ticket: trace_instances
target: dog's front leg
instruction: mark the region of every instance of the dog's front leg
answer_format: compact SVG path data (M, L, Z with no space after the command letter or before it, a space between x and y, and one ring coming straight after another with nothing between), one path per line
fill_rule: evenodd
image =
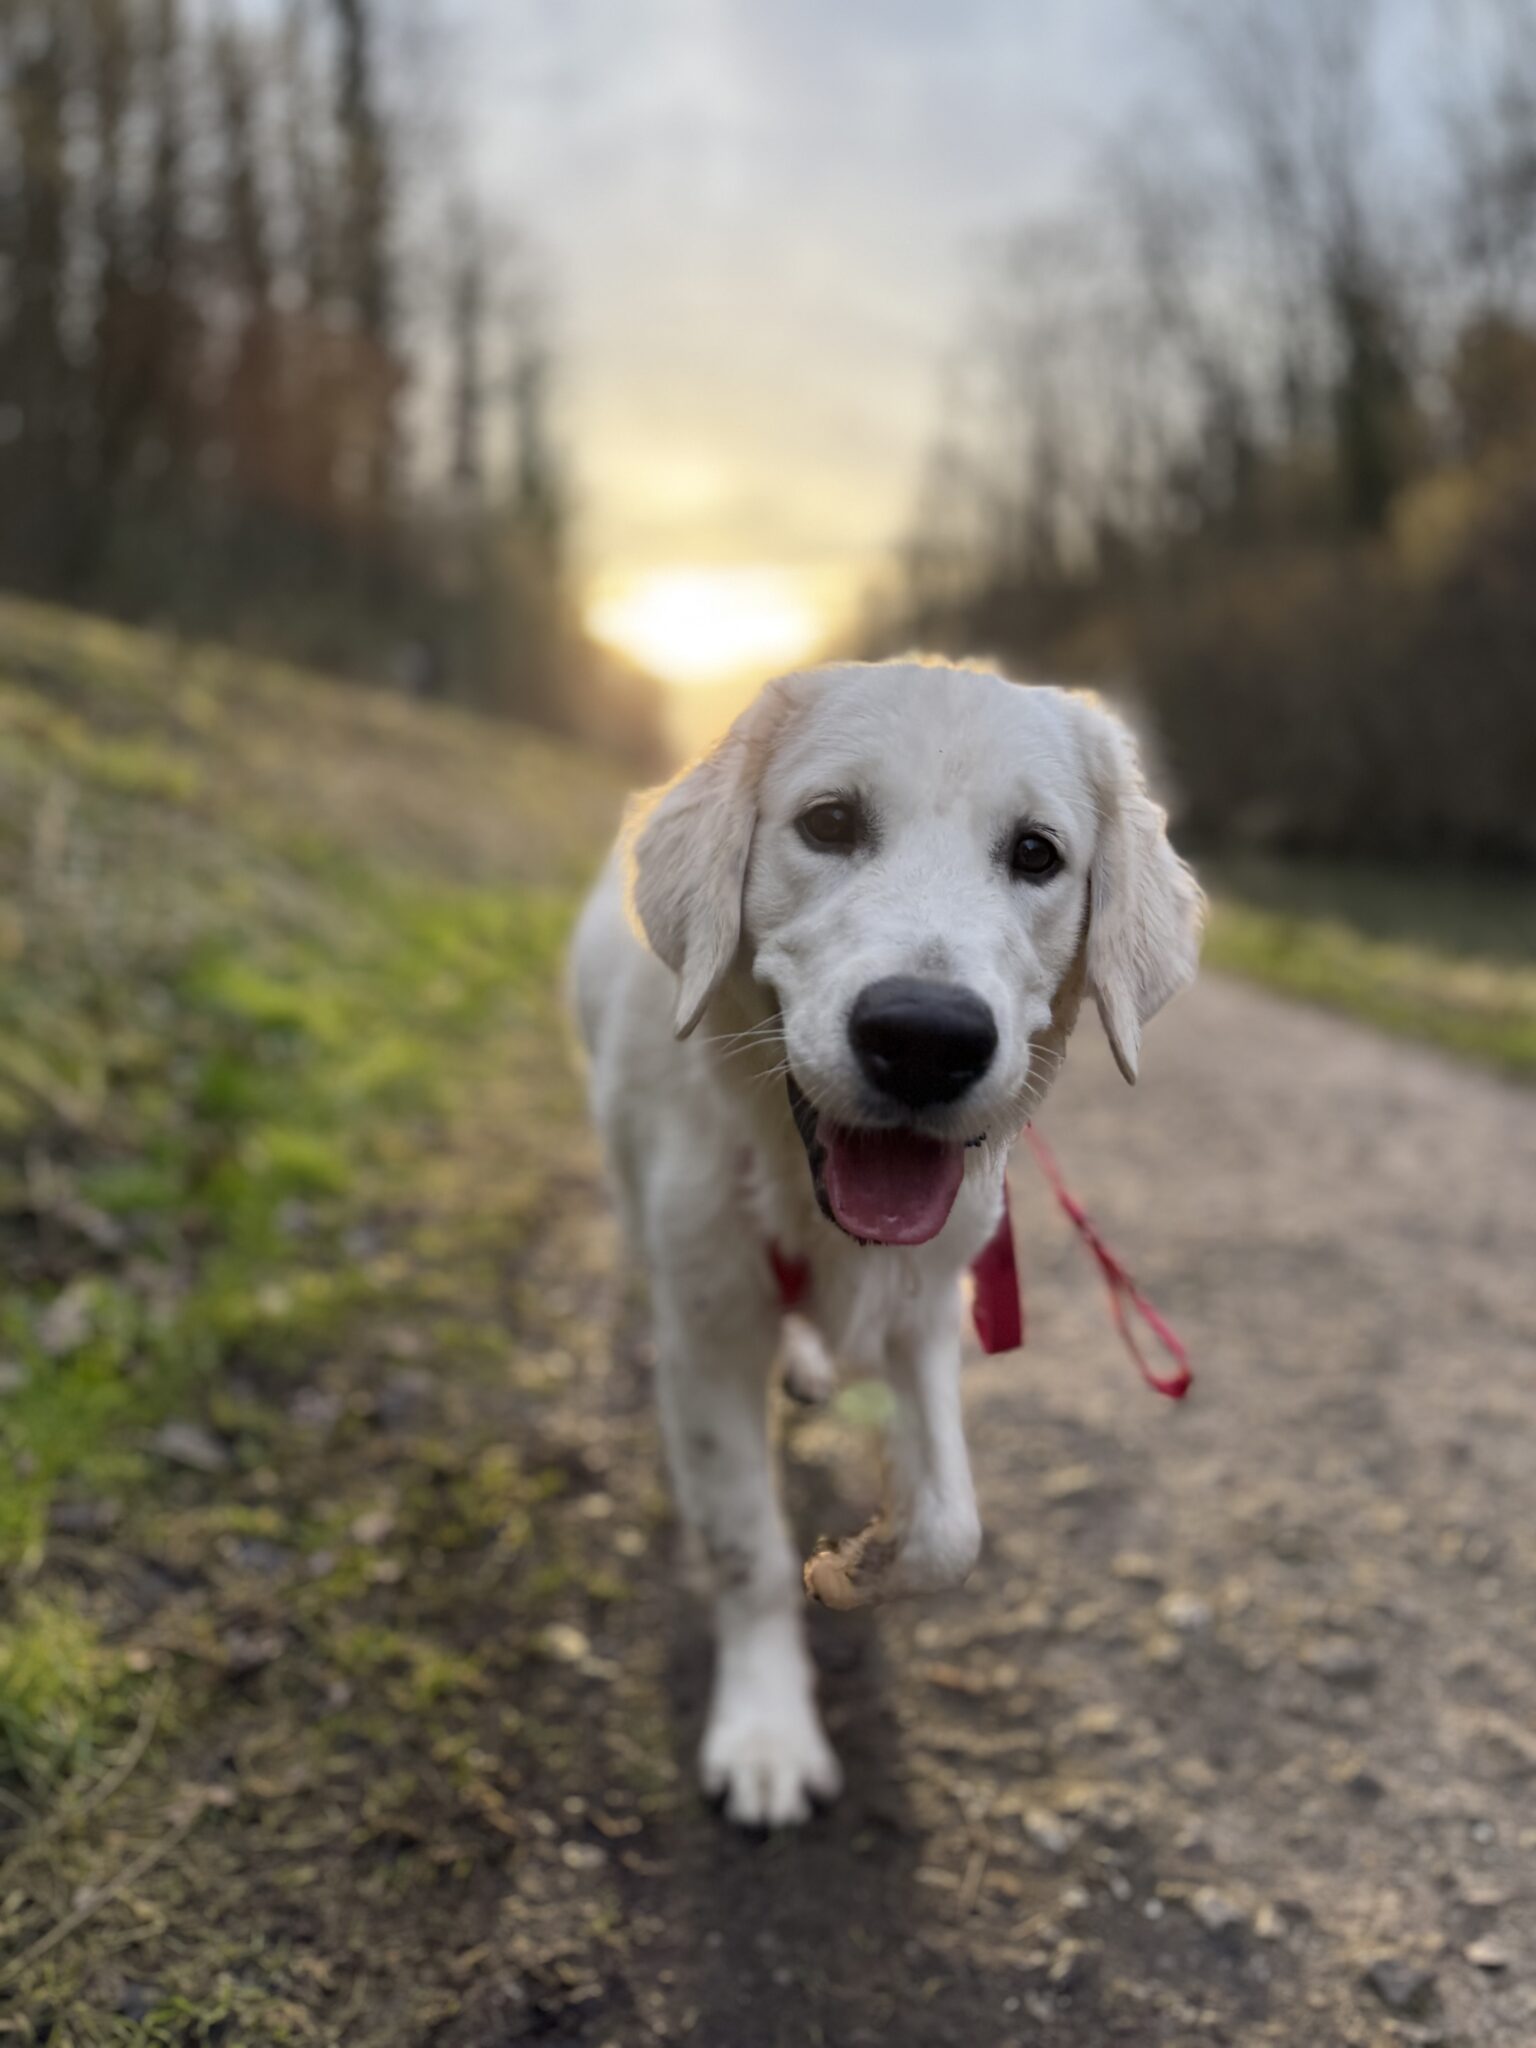
M740 1302L720 1293L717 1275L676 1286L672 1299L659 1301L657 1338L663 1425L679 1508L701 1541L713 1580L717 1663L699 1768L707 1794L723 1797L728 1818L747 1826L779 1826L806 1821L816 1799L831 1799L840 1788L840 1769L823 1732L814 1700L814 1672L804 1640L798 1566L778 1504L768 1427L767 1393L776 1346L777 1318L745 1288Z
M804 1567L804 1587L813 1598L833 1608L850 1609L901 1596L948 1589L965 1581L981 1550L981 1529L964 1435L960 1391L959 1289L939 1290L926 1315L900 1324L890 1335L886 1360L895 1404L887 1452L887 1502L879 1515L859 1534L813 1556Z

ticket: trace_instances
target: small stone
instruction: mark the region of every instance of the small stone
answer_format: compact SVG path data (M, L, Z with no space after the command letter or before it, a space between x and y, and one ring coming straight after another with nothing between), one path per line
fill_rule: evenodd
M1091 1465L1075 1463L1047 1475L1041 1486L1042 1497L1052 1502L1067 1502L1083 1498L1098 1490L1100 1483L1099 1473Z
M1284 1940L1286 1933L1286 1921L1273 1902L1265 1901L1255 1912L1252 1925L1255 1933L1261 1940L1270 1941Z
M1347 1768L1340 1780L1341 1784L1351 1795L1365 1803L1374 1804L1385 1796L1385 1786L1379 1777L1368 1767L1362 1764L1356 1764Z
M111 1500L104 1499L88 1501L57 1500L50 1505L48 1516L49 1529L55 1534L89 1540L107 1537L120 1521L122 1512L121 1503Z
M385 1542L393 1532L396 1524L394 1512L387 1508L377 1508L358 1515L350 1525L350 1534L355 1542L365 1547L377 1547Z
M1069 1733L1074 1736L1096 1741L1109 1741L1124 1730L1125 1721L1121 1710L1110 1703L1083 1707L1071 1720Z
M1331 1683L1346 1688L1367 1688L1375 1682L1378 1668L1375 1660L1362 1645L1351 1639L1333 1639L1307 1645L1301 1653L1301 1661L1306 1668Z
M1075 1839L1075 1833L1055 1815L1042 1808L1031 1808L1022 1816L1024 1832L1032 1843L1050 1856L1059 1858L1067 1854Z
M236 1628L227 1632L221 1641L222 1663L226 1675L236 1678L249 1676L271 1664L281 1657L285 1648L285 1637L279 1629L246 1629Z
M1382 1958L1371 1964L1364 1973L1364 1983L1388 2009L1413 2017L1424 2017L1432 2010L1436 1995L1436 1979L1433 1971L1402 1958Z
M26 1369L18 1362L7 1359L0 1359L0 1398L15 1394L26 1385L28 1377Z
M422 1420L432 1406L436 1391L436 1383L432 1374L419 1368L403 1368L390 1374L377 1396L376 1415L386 1429L405 1429Z
M89 1283L75 1282L59 1294L39 1318L36 1333L39 1344L49 1358L61 1358L79 1349L90 1335L93 1321L94 1298Z
M542 1630L537 1639L538 1646L547 1657L561 1663L576 1664L589 1655L591 1646L585 1633L573 1625L554 1622Z
M1482 1971L1489 1973L1501 1972L1509 1968L1511 1959L1509 1952L1502 1943L1492 1936L1484 1936L1470 1943L1463 1952L1466 1960Z
M321 1432L330 1430L339 1420L344 1410L344 1402L341 1396L317 1387L305 1387L295 1395L289 1406L290 1417L300 1427Z
M608 1860L607 1853L600 1845L577 1841L567 1841L561 1847L561 1859L566 1867L575 1871L586 1872L594 1871L604 1866Z
M157 1454L169 1462L209 1475L225 1472L230 1462L229 1453L223 1443L201 1424L183 1421L171 1421L162 1426L153 1439L153 1447Z
M1101 1602L1089 1600L1076 1603L1067 1609L1060 1618L1059 1627L1062 1635L1079 1636L1091 1633L1101 1626L1110 1610Z
M1167 1627L1182 1635L1197 1633L1209 1627L1212 1619L1212 1610L1208 1602L1193 1593L1186 1591L1172 1591L1158 1605L1158 1613Z
M1169 1773L1179 1788L1197 1801L1202 1801L1216 1790L1222 1781L1220 1775L1205 1758L1196 1754L1175 1759Z
M238 1570L265 1576L273 1576L287 1568L293 1561L291 1552L280 1545L261 1537L241 1537L230 1542L227 1554L232 1565Z
M144 2022L165 2000L165 1993L156 1985L125 1981L122 1986L114 2007L116 2014L134 2022Z
M1195 1917L1208 1932L1219 1935L1231 1932L1244 1924L1245 1917L1241 1908L1230 1897L1214 1887L1200 1887L1190 1898L1190 1908Z
M313 1231L315 1222L315 1210L311 1203L298 1199L290 1199L279 1204L276 1214L277 1226L284 1235L299 1238L309 1235Z
M1050 1985L1057 1993L1069 1993L1082 1987L1091 1972L1094 1951L1085 1942L1069 1939L1061 1942L1050 1964L1047 1974Z
M1472 1877L1459 1880L1460 1896L1465 1905L1476 1910L1496 1912L1510 1904L1510 1895L1502 1886L1495 1882Z
M1150 1554L1126 1551L1117 1554L1112 1562L1112 1573L1119 1580L1128 1584L1150 1587L1156 1587L1162 1584L1165 1574L1158 1560Z

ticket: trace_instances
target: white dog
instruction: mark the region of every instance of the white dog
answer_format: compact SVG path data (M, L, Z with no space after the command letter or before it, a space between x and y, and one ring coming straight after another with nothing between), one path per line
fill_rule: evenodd
M894 1394L886 1508L863 1534L804 1567L806 1589L838 1607L959 1584L977 1559L981 1533L960 1415L961 1277L1000 1222L1007 1151L1051 1083L1084 992L1092 993L1121 1072L1135 1079L1142 1026L1196 971L1202 899L1145 790L1130 735L1090 699L964 669L897 663L830 667L772 682L706 758L636 806L622 843L584 911L574 945L575 988L594 1104L627 1229L651 1279L663 1425L676 1494L713 1570L718 1662L700 1764L705 1787L744 1825L794 1824L839 1789L840 1771L821 1727L801 1624L802 1575L779 1512L766 1402L791 1272L819 1338L854 1369L883 1375ZM799 1363L814 1372L818 1345L796 1316Z

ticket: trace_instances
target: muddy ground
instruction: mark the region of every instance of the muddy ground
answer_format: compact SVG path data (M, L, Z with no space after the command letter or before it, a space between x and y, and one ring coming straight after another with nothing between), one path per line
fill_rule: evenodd
M1125 1090L1088 1024L1042 1123L1103 1228L1191 1343L1199 1380L1182 1408L1144 1392L1110 1334L1096 1277L1022 1158L1014 1176L1033 1330L1027 1352L970 1366L970 1426L989 1547L963 1595L864 1618L814 1617L826 1712L850 1776L842 1804L799 1836L735 1837L697 1800L690 1772L707 1677L704 1644L661 1489L643 1337L614 1272L612 1235L569 1084L551 1078L538 1120L484 1100L434 1160L401 1159L401 1199L364 1251L400 1268L384 1306L294 1386L248 1388L248 1440L226 1415L227 1468L172 1461L161 1499L110 1527L66 1516L47 1569L79 1583L147 1674L139 1752L0 1867L11 1963L0 1962L0 2037L39 2041L437 2044L694 2042L702 2048L1157 2044L1536 2042L1536 1264L1536 1097L1362 1030L1211 978L1151 1032L1141 1087ZM874 1470L854 1417L785 1417L795 1510L805 1542L863 1519ZM317 1499L337 1504L342 1534L328 1550L311 1535ZM170 1673L205 1673L191 1701Z

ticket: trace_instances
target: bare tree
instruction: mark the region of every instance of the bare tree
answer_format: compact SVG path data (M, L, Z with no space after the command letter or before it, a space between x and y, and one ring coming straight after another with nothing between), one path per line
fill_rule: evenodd
M1445 33L1465 61L1450 83L1444 112L1451 163L1451 261L1474 312L1519 315L1532 311L1536 242L1536 0L1445 0Z
M449 344L451 356L451 386L449 400L449 478L454 497L460 507L473 510L483 506L487 477L487 399L484 356L485 344L487 269L486 252L480 221L472 208L462 203L455 207L450 231L451 269L449 284Z
M543 296L528 288L520 243L483 210L460 209L447 279L422 224L444 219L459 182L422 145L419 75L402 91L400 19L385 0L287 0L279 12L225 0L0 0L0 582L137 616L175 616L197 631L249 633L339 666L398 676L409 648L443 688L556 724L592 715L604 688L582 645L565 576L570 495L551 411L555 361ZM423 417L404 403L412 379L439 372L447 284L451 429L409 438ZM433 490L446 445L456 504Z
M331 0L338 44L336 112L341 148L338 254L342 305L351 320L356 344L351 407L353 446L349 452L360 502L372 518L389 515L398 478L397 407L402 375L396 349L397 304L391 240L392 218L391 145L378 76L377 29L373 0Z
M71 548L72 507L68 484L71 459L69 436L73 379L65 333L70 220L76 194L66 135L70 81L69 42L61 12L42 3L13 9L0 30L3 101L12 172L4 212L8 285L3 347L0 351L0 391L7 401L7 445L0 502L7 554L44 589L54 589L67 571Z
M1413 849L1441 830L1464 851L1530 860L1529 801L1516 793L1532 742L1530 552L1536 538L1530 481L1536 431L1536 0L1444 0L1438 53L1456 89L1437 132L1435 82L1405 107L1397 56L1387 71L1376 7L1323 0L1186 0L1172 11L1187 103L1175 124L1137 118L1087 219L1033 224L997 269L991 314L972 331L971 384L986 394L973 421L948 404L904 559L906 613L880 622L884 645L917 631L951 645L1104 677L1129 669L1159 718L1197 825L1289 847Z

